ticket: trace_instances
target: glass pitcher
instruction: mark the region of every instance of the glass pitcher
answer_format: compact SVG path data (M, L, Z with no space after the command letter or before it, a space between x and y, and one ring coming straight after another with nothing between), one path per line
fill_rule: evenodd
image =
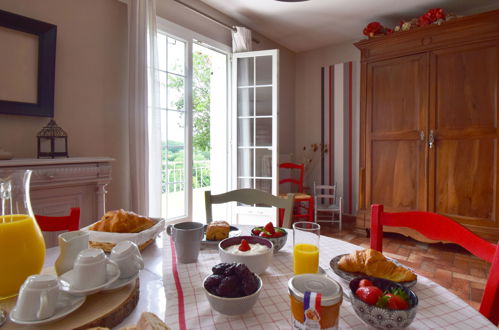
M29 191L32 170L18 170L8 171L0 171L0 299L5 299L17 295L20 287L28 276L40 273L43 266L45 255L45 243L40 229L34 217L30 202Z

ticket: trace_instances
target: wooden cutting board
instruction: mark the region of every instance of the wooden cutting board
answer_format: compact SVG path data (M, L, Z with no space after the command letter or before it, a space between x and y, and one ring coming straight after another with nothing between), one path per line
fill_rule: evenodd
M111 291L103 291L87 296L86 300L81 307L63 318L50 323L35 326L31 325L18 325L9 320L3 325L2 330L13 329L76 329L81 330L98 326L111 328L122 322L134 309L138 303L139 295L139 278L137 280L119 289ZM7 310L9 312L15 305L17 297L0 301L0 307ZM51 268L44 269L42 273L54 273L52 266Z

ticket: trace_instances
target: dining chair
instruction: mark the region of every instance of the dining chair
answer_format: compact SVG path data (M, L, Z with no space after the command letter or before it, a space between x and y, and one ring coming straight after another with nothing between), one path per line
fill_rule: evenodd
M65 230L70 231L74 231L79 229L80 214L80 208L71 208L69 216L47 216L35 215L35 218L42 232L43 231L51 232L56 231L63 231Z
M314 181L313 188L314 186L314 218L315 222L320 222L339 223L339 231L343 230L342 229L342 221L343 201L342 197L337 198L337 193L336 184L332 185L316 185ZM330 213L330 219L319 219L319 213ZM336 220L336 214L338 214L338 220Z
M432 240L454 243L459 245L478 257L491 263L491 266L479 310L479 312L489 319L496 326L499 321L499 244L493 244L481 238L460 224L451 219L441 215L429 212L416 211L392 213L384 212L383 205L375 204L371 206L371 233L370 244L371 248L382 252L383 225L410 228L422 234L426 237Z
M277 207L279 209L284 209L284 214L282 227L289 228L291 227L291 219L294 202L294 198L293 194L289 194L285 197L279 197L260 190L244 188L244 189L235 190L216 195L212 195L210 190L205 191L205 197L206 219L208 224L213 220L212 211L212 204L218 204L232 202L237 202L251 205L252 204L260 204Z
M279 185L289 184L291 185L291 189L294 193L295 206L293 210L293 221L298 221L301 219L312 222L314 215L314 200L312 196L304 193L303 183L304 177L304 164L288 163L281 163L279 166L280 169L288 170L290 176L279 180ZM279 194L282 198L286 194ZM296 173L299 175L293 176L292 174ZM282 219L282 211L280 217ZM283 223L281 219L279 223Z

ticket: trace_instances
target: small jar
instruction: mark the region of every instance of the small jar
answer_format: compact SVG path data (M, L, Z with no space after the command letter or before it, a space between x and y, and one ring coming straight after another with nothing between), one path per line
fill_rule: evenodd
M291 304L291 312L293 320L293 329L307 330L310 329L337 329L338 325L340 308L342 301L343 294L341 286L337 282L326 276L314 274L303 274L292 277L288 282L288 288Z

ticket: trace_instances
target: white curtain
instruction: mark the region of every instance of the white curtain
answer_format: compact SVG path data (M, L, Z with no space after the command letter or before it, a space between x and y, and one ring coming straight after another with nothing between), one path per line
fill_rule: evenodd
M251 51L252 49L252 34L251 30L247 29L248 28L236 26L234 31L233 29L232 34L232 48L234 53Z
M157 58L156 51L148 51L148 48L155 50L156 26L156 0L128 0L128 45L129 67L129 96L128 100L129 130L130 173L131 185L131 209L140 214L149 215L149 181L150 177L149 142L149 123L154 119L149 115L148 106L148 100L155 90L155 84L148 86L148 78L152 76L150 72L154 66L149 64L155 63Z

